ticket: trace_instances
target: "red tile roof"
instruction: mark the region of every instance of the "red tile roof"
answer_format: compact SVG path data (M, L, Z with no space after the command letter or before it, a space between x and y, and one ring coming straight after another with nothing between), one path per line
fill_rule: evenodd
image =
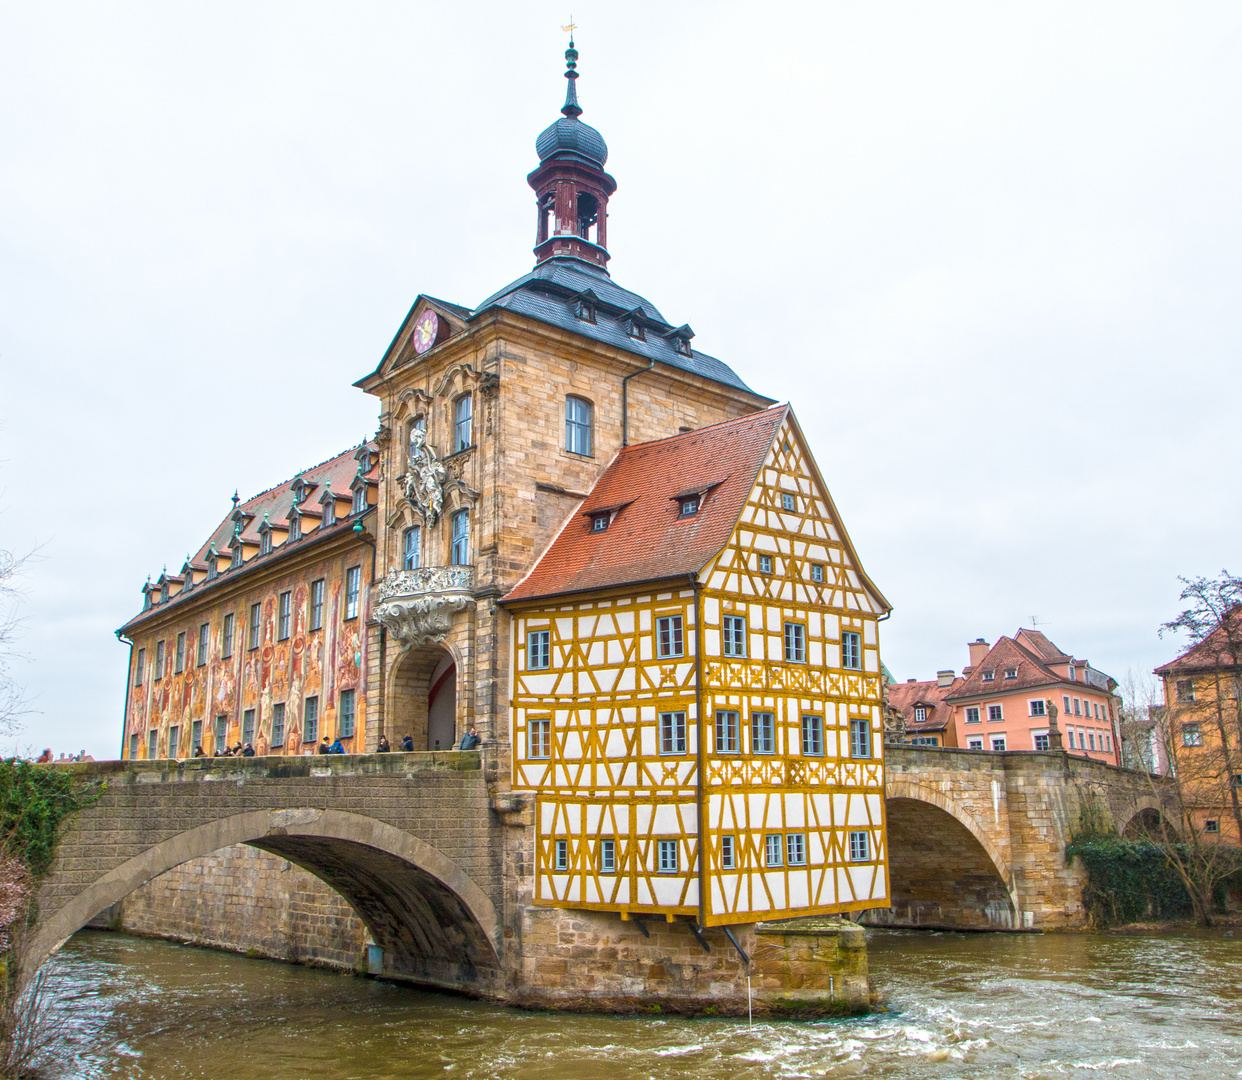
M970 669L965 678L952 691L951 700L958 701L977 696L993 696L1010 692L1065 682L1066 678L1054 672L1033 652L1025 648L1012 638L1002 636L992 647L984 659ZM1006 678L1005 671L1016 668L1016 678ZM994 677L989 682L983 679L984 672L992 672Z
M1155 669L1155 673L1159 675L1196 671L1208 671L1236 666L1238 658L1242 658L1242 605L1237 605L1227 613L1221 623L1204 639L1187 650L1171 662Z
M1066 662L1071 659L1070 655L1063 652L1042 633L1036 630L1019 629L1016 640L1032 652L1045 663L1053 663Z
M952 721L953 707L944 700L965 681L959 677L950 686L940 687L938 680L908 682L887 685L888 702L891 707L901 712L906 722L907 733L946 730ZM921 723L914 720L914 708L920 705L927 707L927 719Z
M783 404L674 437L622 448L606 469L576 512L572 514L527 576L504 599L512 601L697 574L727 544L780 427L790 410ZM707 491L697 515L680 518L679 495ZM592 531L590 515L621 506L605 531Z

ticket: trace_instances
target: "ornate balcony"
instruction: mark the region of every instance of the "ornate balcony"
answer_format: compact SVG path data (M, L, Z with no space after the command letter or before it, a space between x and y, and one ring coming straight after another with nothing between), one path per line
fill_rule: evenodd
M406 645L424 645L442 641L450 631L453 615L473 604L474 568L467 566L441 566L405 571L391 570L377 586L375 618L393 635Z

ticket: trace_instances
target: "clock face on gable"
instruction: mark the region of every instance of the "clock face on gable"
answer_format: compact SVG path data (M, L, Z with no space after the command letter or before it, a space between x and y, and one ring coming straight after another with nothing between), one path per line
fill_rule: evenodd
M419 316L414 329L413 340L415 352L420 355L424 353L437 343L440 333L441 324L435 310L427 309Z

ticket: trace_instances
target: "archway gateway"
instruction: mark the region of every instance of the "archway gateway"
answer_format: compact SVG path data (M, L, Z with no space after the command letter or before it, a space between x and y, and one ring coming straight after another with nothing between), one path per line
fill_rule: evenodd
M415 750L451 750L458 740L457 705L457 686L458 666L452 653L439 645L425 645L408 648L393 665L390 682L385 733L395 748L406 734L412 736Z

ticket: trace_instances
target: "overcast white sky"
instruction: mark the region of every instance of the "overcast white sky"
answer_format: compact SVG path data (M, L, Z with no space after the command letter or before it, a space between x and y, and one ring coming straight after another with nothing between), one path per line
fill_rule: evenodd
M1237 570L1242 216L1242 6L1186 3L574 3L585 119L604 133L618 187L608 228L614 278L697 331L696 346L727 361L756 390L793 402L867 569L896 608L882 635L883 659L899 680L966 663L965 641L1039 623L1059 645L1117 677L1173 655L1155 630L1178 610L1176 575ZM563 102L564 6L546 3L0 3L0 548L41 550L25 581L27 628L16 670L35 702L21 745L117 755L127 652L111 633L138 609L143 580L179 566L230 506L375 431L376 405L349 383L372 369L419 291L471 306L531 267L533 140Z

